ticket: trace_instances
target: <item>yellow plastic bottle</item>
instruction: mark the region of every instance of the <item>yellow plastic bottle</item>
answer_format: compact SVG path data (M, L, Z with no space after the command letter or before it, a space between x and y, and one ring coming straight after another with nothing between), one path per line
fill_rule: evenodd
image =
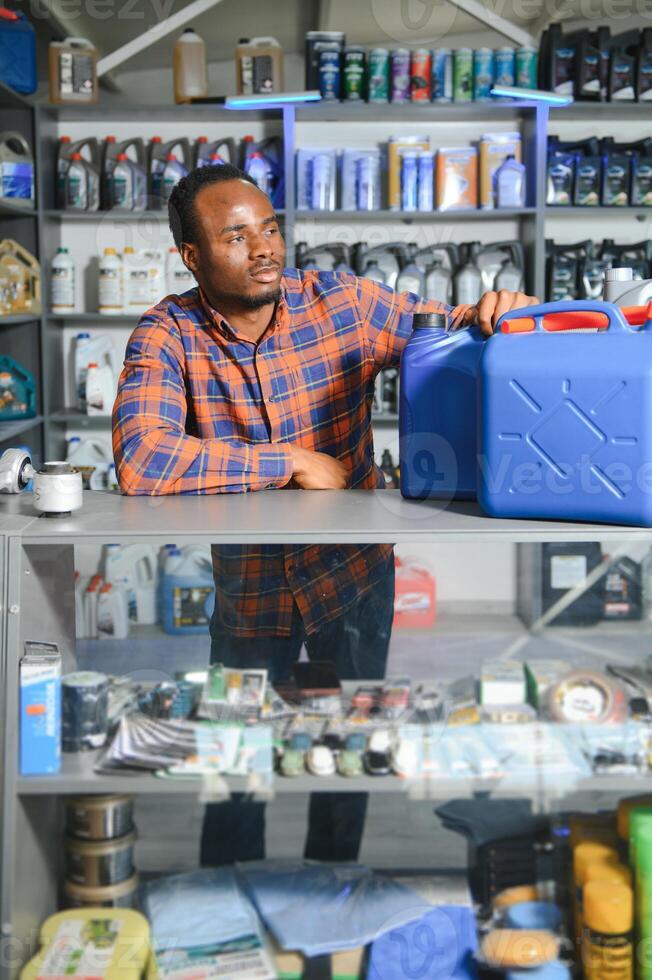
M574 907L575 938L577 943L581 942L583 927L583 893L587 870L591 865L618 864L618 854L616 848L597 841L584 841L575 847L573 851Z
M611 882L595 880L587 883L584 889L583 909L584 923L582 946L582 963L585 980L633 980L633 889L625 884L615 884Z

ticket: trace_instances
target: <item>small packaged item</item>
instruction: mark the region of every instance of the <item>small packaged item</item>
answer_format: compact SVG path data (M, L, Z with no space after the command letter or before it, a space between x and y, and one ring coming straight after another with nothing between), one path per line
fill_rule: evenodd
M39 951L20 972L20 980L33 980L53 976L74 978L93 977L105 980L140 980L144 973L150 954L150 928L147 919L141 914L130 909L115 907L101 908L96 896L95 906L60 912L47 918L39 930ZM117 906L123 903L110 901L101 904Z
M23 657L20 662L20 775L38 775L58 773L60 768L61 742L61 673L62 661L58 646L53 643L25 641Z
M359 149L347 147L343 151L341 161L342 210L353 211L375 211L381 209L381 154L379 148Z
M431 148L428 135L418 135L416 136L402 136L390 137L388 144L388 158L387 162L388 172L388 209L397 211L401 210L401 188L402 156L403 152L427 151Z
M524 704L499 704L487 706L483 706L482 717L483 722L494 724L502 724L507 725L531 723L536 720L537 716L535 709L531 705L523 703Z
M391 719L399 718L407 709L410 701L411 685L409 678L399 678L392 680L388 680L383 687L380 700L380 706L384 716Z
M472 210L478 207L478 171L477 150L471 146L462 148L440 148L437 153L436 176L436 208L441 211L454 210Z
M323 148L299 148L296 157L297 179L297 210L308 210L333 211L336 207L337 165L337 155L335 149Z
M490 661L483 664L480 682L480 701L483 706L522 705L526 702L526 687L523 663L515 661Z

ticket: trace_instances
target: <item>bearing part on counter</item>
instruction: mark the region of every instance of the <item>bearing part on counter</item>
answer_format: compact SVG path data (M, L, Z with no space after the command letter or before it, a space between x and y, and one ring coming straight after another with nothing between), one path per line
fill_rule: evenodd
M76 884L94 888L120 884L133 876L135 872L133 857L136 834L133 832L115 840L99 842L93 841L80 841L69 837L65 837L65 860L67 880Z
M66 832L71 837L84 840L103 841L120 838L134 831L133 817L134 797L126 794L98 795L68 797L64 799L66 814Z
M552 688L549 695L549 711L551 718L555 721L567 723L594 723L599 724L623 722L627 716L628 701L624 691L616 681L596 671L574 671L567 675Z
M64 881L63 890L65 899L65 903L68 908L97 907L134 908L139 884L139 878L137 874L133 874L130 878L118 884L101 887L92 887L80 885L68 880Z

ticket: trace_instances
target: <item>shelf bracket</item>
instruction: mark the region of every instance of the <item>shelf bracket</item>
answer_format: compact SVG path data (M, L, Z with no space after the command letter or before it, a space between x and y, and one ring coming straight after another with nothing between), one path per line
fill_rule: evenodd
M223 1L221 0L195 0L176 13L154 25L139 36L128 42L112 53L100 59L97 68L98 78L103 76L182 26Z
M451 4L484 24L489 28L521 46L538 48L539 44L538 40L534 35L498 14L494 8L498 4L481 2L477 0L447 0Z

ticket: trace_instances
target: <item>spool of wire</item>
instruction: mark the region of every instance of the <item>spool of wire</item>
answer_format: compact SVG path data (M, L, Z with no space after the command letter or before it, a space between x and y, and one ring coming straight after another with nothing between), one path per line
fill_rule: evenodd
M101 673L88 671L68 674L62 678L62 749L66 752L76 752L100 748L105 744L108 730L108 700L109 682L107 676Z

